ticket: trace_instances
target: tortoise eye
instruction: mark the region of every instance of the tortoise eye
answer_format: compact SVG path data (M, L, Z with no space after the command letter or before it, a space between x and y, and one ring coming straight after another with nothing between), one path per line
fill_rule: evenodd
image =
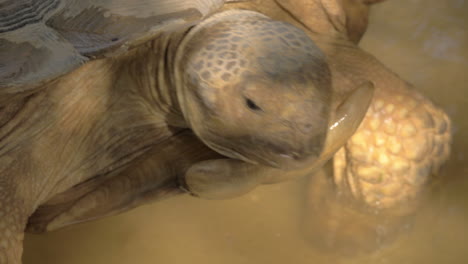
M245 98L245 102L249 109L250 108L251 110L258 111L262 111L262 109L252 100L248 98Z

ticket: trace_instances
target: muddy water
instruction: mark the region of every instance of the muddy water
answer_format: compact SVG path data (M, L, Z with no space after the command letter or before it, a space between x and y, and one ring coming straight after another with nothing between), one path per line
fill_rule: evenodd
M400 75L411 82L448 111L454 123L455 141L451 159L441 173L442 184L430 196L414 220L413 225L392 244L374 253L357 257L342 257L317 251L304 238L300 223L304 212L304 200L306 196L306 179L288 183L262 187L250 194L240 198L226 201L206 201L183 196L139 208L125 214L43 235L26 235L24 260L26 264L92 263L162 263L166 264L195 263L247 263L319 263L468 263L468 131L468 112L465 106L468 102L468 0L390 0L374 8L371 18L371 25L362 43L363 48L372 53Z

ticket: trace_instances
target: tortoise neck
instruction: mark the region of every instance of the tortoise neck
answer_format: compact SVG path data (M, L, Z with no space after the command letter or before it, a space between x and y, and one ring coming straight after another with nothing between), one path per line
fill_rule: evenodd
M186 127L186 123L182 113L180 103L177 94L177 89L175 60L178 47L184 37L187 30L182 30L168 34L162 35L160 39L152 42L152 49L154 54L158 54L157 67L157 75L156 77L157 89L161 97L160 100L168 106L169 106L167 113L169 117L168 121L171 125L179 127Z
M152 112L164 115L167 123L172 126L181 127L186 127L186 122L183 116L177 94L175 75L175 59L177 48L184 36L187 30L182 30L169 34L163 34L154 40L149 42L136 50L136 56L129 53L130 63L124 62L124 67L128 67L130 75L134 79L136 91L145 101L149 103Z

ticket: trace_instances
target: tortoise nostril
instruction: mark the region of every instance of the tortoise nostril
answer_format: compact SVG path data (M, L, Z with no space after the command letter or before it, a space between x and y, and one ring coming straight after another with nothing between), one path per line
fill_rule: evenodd
M262 111L262 107L261 109L254 101L249 98L245 98L245 102L249 109L250 108L251 110L258 111Z

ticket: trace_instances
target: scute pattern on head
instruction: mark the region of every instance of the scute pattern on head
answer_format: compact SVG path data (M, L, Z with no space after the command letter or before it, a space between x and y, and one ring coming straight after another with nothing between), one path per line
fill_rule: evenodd
M188 45L189 52L199 53L200 56L190 56L197 61L187 61L191 78L199 79L205 82L212 83L216 82L218 87L222 87L219 83L231 83L235 78L249 73L254 74L268 74L270 78L280 78L284 81L301 81L305 76L304 72L296 72L305 69L304 65L312 63L321 64L313 68L320 69L326 66L325 59L311 39L301 30L285 22L275 21L258 13L242 10L243 15L239 17L236 11L224 12L222 22L215 23L217 14L197 26L200 30L194 29L197 33L189 43L200 43L199 38L205 38L204 45ZM316 71L317 75L314 79L319 82L328 81L323 71ZM286 72L291 72L291 80L283 80ZM253 73L252 68L261 71ZM302 56L290 56L294 53ZM245 13L252 13L247 17ZM280 49L281 53L277 54Z

